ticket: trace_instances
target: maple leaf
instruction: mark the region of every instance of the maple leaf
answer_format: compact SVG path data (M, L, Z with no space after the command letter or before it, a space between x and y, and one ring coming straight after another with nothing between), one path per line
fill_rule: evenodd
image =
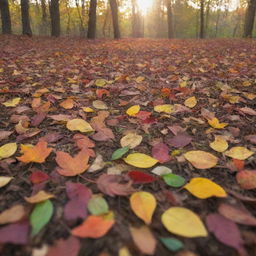
M36 145L32 147L24 145L21 145L21 149L23 153L23 155L19 157L17 157L18 160L25 163L35 162L36 163L41 163L45 162L45 160L53 150L52 148L47 148L47 142L40 140Z

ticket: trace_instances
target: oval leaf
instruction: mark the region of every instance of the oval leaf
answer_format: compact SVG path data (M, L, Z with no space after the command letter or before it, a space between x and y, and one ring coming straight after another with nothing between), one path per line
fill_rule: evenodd
M0 147L0 160L6 158L10 157L16 152L17 148L17 144L15 143L10 143L6 144Z
M82 119L71 119L73 120L69 120L66 125L67 129L69 129L71 131L76 131L85 132L85 133L94 131L94 130L89 123Z
M125 154L129 151L130 148L128 147L125 147L118 149L115 151L113 153L111 157L111 160L115 160L119 159Z
M244 147L236 146L238 147L233 147L229 150L224 153L225 155L235 159L242 160L244 160L248 158L254 154L255 153L251 151Z
M123 159L126 163L139 168L149 168L155 165L158 161L158 160L147 155L142 153L132 153L134 154L130 154L125 158Z
M180 187L184 185L186 181L185 180L184 178L178 175L177 175L170 173L171 174L167 174L163 176L163 178L166 184L167 184L172 187Z

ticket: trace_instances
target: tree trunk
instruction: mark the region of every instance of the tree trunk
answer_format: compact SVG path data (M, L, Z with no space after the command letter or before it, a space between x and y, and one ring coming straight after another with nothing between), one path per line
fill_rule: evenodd
M209 25L210 11L210 0L208 0L207 3L206 9L205 20L205 35L207 38Z
M95 39L96 35L96 14L97 4L97 0L90 0L89 17L88 23L88 27L87 38L91 39Z
M167 11L167 15L168 31L168 38L170 39L174 37L173 21L173 17L172 6L171 0L166 0Z
M46 4L45 0L41 0L41 9L42 13L41 20L41 28L40 30L42 35L46 35L47 33L47 17Z
M112 14L112 20L114 33L114 37L115 39L119 39L121 37L120 33L118 17L118 8L117 1L115 0L108 0L110 1L110 5Z
M1 15L2 29L2 33L5 34L12 34L11 21L10 13L9 9L9 5L8 0L0 0L0 7Z
M29 0L21 0L21 8L22 24L22 34L25 35L32 36L32 32L30 24L29 11Z
M256 0L249 0L246 12L245 18L244 33L244 37L247 38L252 38L253 28L255 16L256 8Z
M132 0L132 35L134 38L138 38L143 37L144 31L143 17L142 16L140 13L137 2L137 0Z
M205 2L204 1L206 0L200 0L200 32L199 36L201 39L205 37L205 33L204 28L205 30L204 21L204 6Z
M51 35L57 37L61 36L60 35L60 19L59 4L59 0L51 0L50 3L49 7L50 11L51 23Z

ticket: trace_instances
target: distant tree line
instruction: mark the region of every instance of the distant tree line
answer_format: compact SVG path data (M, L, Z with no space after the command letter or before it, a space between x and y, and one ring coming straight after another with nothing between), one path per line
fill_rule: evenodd
M255 21L256 5L256 0L242 0L241 5L234 10L230 10L231 0L154 0L153 7L145 17L139 7L138 0L60 0L29 0L0 0L0 8L2 28L2 34L12 34L12 20L19 18L22 26L22 34L32 36L31 15L37 21L39 33L35 34L47 35L49 27L51 36L59 37L62 34L71 34L71 27L79 26L80 35L85 36L89 39L95 39L99 28L98 17L100 17L100 23L102 27L101 36L105 37L108 29L108 34L113 33L115 40L121 37L121 29L127 37L127 31L130 31L129 36L137 38L144 37L146 29L145 21L147 21L149 33L145 36L165 37L172 38L193 35L198 38L213 37L218 37L220 33L220 28L224 31L221 35L225 35L226 26L228 27L233 26L232 36L237 36L240 29L240 35L246 38L253 38L253 30ZM10 14L16 11L15 18ZM14 10L9 10L11 5ZM193 19L194 23L190 24Z

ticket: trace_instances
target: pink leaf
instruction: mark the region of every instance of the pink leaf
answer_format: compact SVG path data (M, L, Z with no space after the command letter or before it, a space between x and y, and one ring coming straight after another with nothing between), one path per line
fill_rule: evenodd
M169 149L167 145L163 143L159 143L155 145L154 145L152 149L152 156L157 159L160 163L164 163L170 161L171 159L170 155L169 154Z

